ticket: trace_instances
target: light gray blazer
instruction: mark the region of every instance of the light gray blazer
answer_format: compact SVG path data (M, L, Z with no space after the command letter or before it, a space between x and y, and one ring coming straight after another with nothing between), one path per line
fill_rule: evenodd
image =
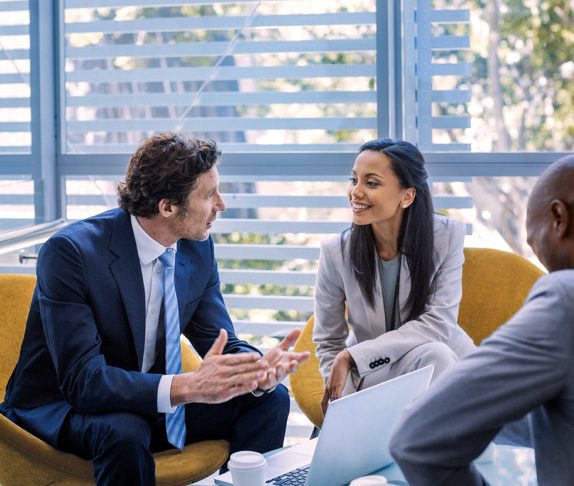
M410 274L405 257L401 263L398 301L402 326L398 329L387 333L380 278L376 266L375 308L369 306L362 294L350 264L350 245L346 244L344 259L341 250L340 234L334 236L322 242L315 294L315 321L313 339L316 345L322 375L326 380L329 375L334 358L339 352L347 347L355 362L360 378L380 369L371 369L368 364L381 359L388 364L394 363L415 347L424 343L436 341L446 343L460 358L475 348L473 342L457 323L457 317L462 291L462 266L464 261L463 246L466 226L462 223L436 214L434 221L435 268L432 277L434 291L430 296L424 312L416 320L406 321L405 303L410 291ZM349 326L353 332L356 343L348 347L346 341L349 336ZM345 318L345 302L348 306L348 319Z

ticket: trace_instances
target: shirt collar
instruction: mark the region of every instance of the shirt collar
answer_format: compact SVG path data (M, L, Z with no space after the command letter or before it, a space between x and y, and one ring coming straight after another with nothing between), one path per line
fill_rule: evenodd
M130 214L131 223L139 258L142 265L146 265L154 261L165 252L166 248L146 233L139 223L136 216ZM177 243L175 243L169 247L176 251L177 251Z

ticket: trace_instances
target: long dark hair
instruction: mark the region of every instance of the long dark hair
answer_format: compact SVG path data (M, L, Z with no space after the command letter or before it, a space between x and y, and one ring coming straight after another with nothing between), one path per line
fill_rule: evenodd
M389 158L391 169L398 179L402 189L415 188L416 194L414 201L404 212L399 234L398 249L406 259L410 273L411 287L405 306L407 310L407 320L417 319L423 312L431 291L431 277L433 272L434 232L434 210L428 182L428 175L422 154L415 146L408 142L389 139L377 139L365 143L359 148L359 153L368 150L382 153ZM360 288L370 306L374 308L374 294L377 260L374 234L371 225L353 225L341 235L342 250L347 242L346 232L351 232L348 238L351 249L350 256L352 267Z

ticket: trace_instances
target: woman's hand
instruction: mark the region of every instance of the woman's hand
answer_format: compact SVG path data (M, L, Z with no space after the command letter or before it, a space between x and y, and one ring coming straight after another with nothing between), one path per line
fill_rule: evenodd
M350 353L345 349L337 354L333 363L329 377L321 401L321 407L324 415L325 414L330 400L335 400L341 397L344 386L349 372L352 366L354 366L354 361Z

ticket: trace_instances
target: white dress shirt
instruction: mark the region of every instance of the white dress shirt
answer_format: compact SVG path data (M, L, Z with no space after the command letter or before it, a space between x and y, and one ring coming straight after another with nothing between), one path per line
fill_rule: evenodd
M139 258L145 293L145 309L146 313L144 349L141 372L148 372L155 361L156 344L160 313L163 300L163 265L158 259L167 249L147 234L140 225L136 217L131 214L131 223ZM157 406L159 413L174 413L177 407L172 407L170 397L171 386L174 375L164 375L160 380L158 389ZM175 252L178 246L174 243L171 247Z

